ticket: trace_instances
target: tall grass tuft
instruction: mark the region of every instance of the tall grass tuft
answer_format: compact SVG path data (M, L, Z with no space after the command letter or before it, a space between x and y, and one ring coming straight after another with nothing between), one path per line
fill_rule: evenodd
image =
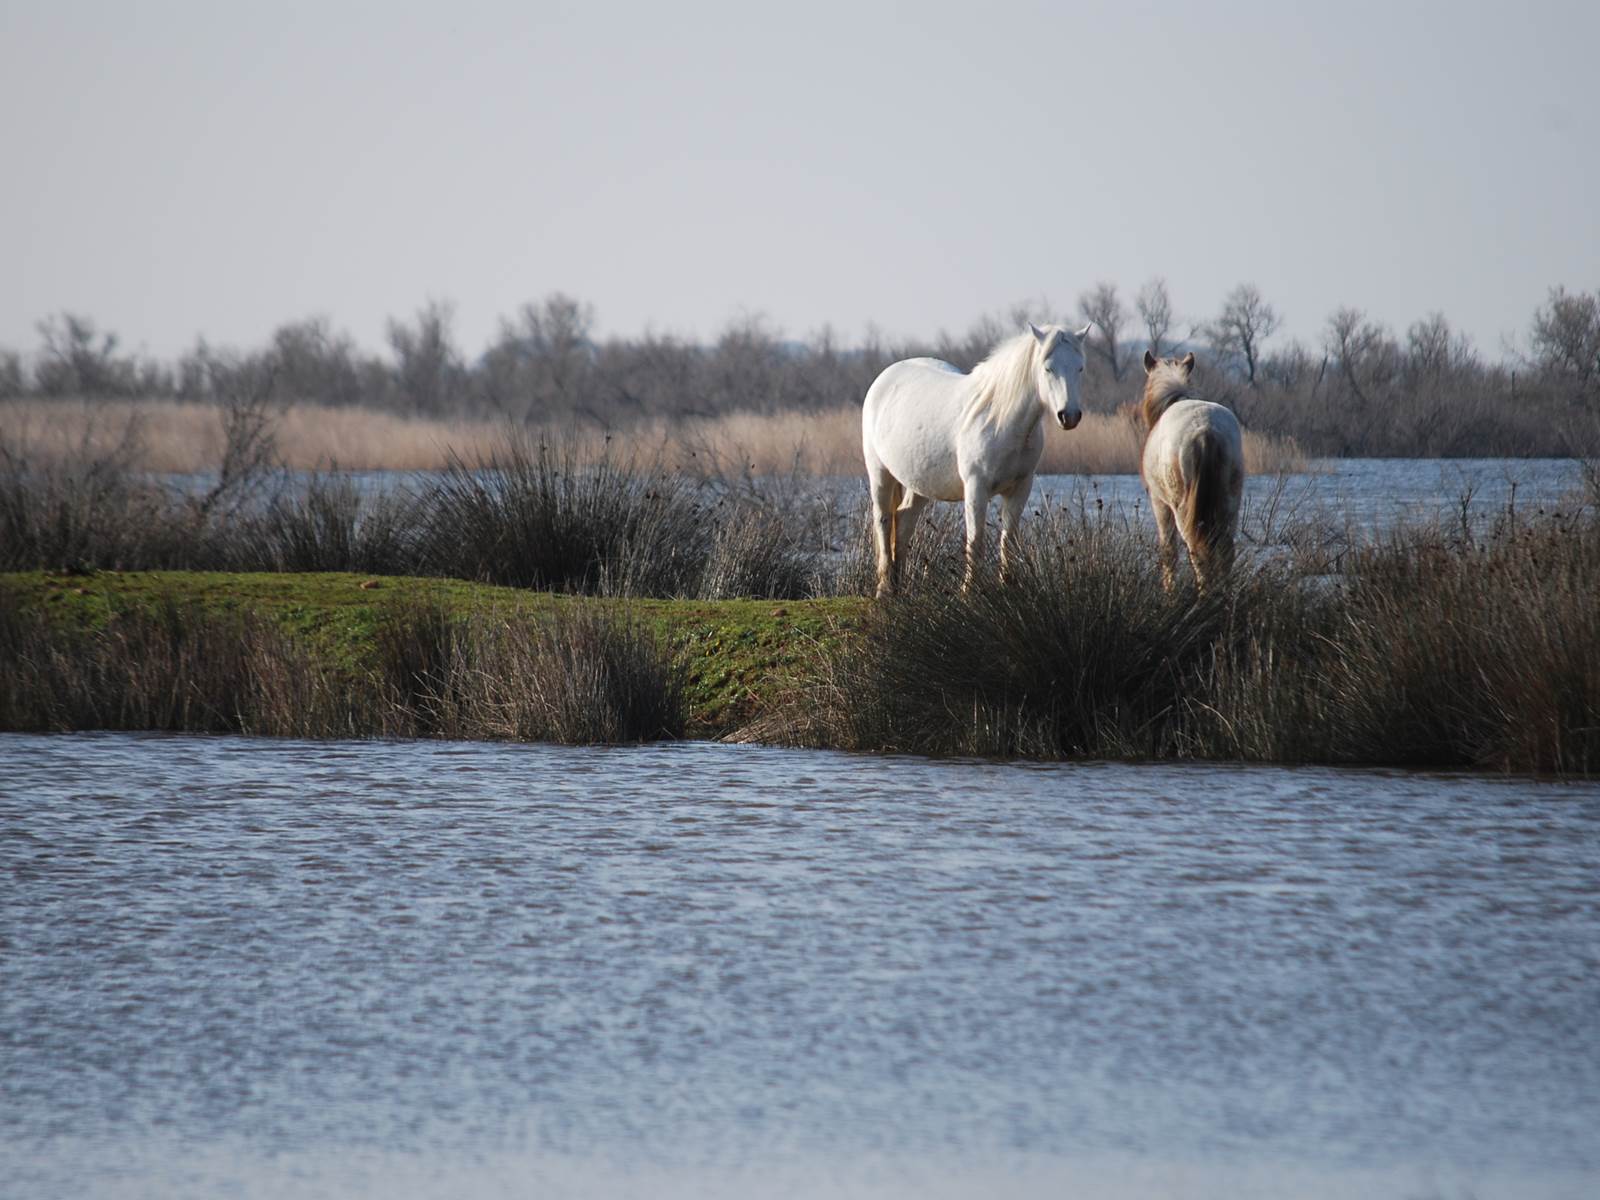
M1585 774L1600 768L1600 517L1557 514L1531 523L1508 516L1483 538L1439 526L1391 538L1360 553L1350 567L1350 582L1333 645L1331 704L1340 715L1334 754L1432 766L1475 765Z
M558 742L576 744L635 742L682 737L686 716L683 668L674 655L626 613L591 609L561 609L531 621L482 617L458 618L425 603L392 607L378 626L377 679L400 725L395 731L409 735Z
M168 559L184 533L183 522L160 489L137 476L129 465L138 452L138 426L129 423L111 441L60 459L30 460L15 442L0 437L0 570L42 568L76 570Z
M379 574L413 574L417 565L413 548L416 523L414 499L397 491L364 494L346 474L318 473L272 496L260 513L241 518L229 529L216 531L217 557L239 569L302 572L328 571Z
M798 598L815 594L822 578L816 558L827 501L778 499L748 479L697 479L609 452L588 458L579 441L517 438L498 453L471 465L457 460L436 479L423 485L411 510L416 524L416 572L556 591L617 596Z
M419 505L418 557L424 573L541 589L589 593L674 595L691 593L706 553L708 535L704 512L691 481L657 470L636 467L613 456L585 464L573 443L514 438L502 450L471 465L457 458L425 491Z

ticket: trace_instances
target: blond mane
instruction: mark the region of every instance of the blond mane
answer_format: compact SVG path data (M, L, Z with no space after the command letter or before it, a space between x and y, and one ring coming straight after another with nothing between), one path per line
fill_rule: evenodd
M1140 412L1147 437L1168 407L1177 400L1191 396L1189 374L1178 360L1162 359L1148 374Z

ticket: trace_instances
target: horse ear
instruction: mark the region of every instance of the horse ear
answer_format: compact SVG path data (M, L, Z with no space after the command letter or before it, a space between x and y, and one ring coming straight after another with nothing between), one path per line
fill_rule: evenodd
M1148 374L1157 366L1158 360L1154 354L1148 349L1144 352L1143 361L1144 370Z
M1195 355L1191 350L1180 363L1186 374L1192 373L1195 365Z
M1043 343L1047 340L1048 334L1042 329L1029 322L1028 327L1036 341Z
M1082 329L1076 332L1073 336L1080 346L1081 346L1094 326L1092 321Z

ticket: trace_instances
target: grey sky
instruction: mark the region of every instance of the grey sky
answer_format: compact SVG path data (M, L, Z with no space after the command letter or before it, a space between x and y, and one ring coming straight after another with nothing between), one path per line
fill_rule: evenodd
M88 313L131 346L170 356L202 334L220 345L259 346L278 323L320 313L377 349L386 316L410 315L429 296L455 301L459 339L475 353L519 303L561 289L595 304L603 335L657 330L706 337L740 314L760 314L794 337L828 324L850 341L872 323L891 335L927 335L1041 295L1063 309L1099 278L1133 291L1152 274L1166 276L1180 316L1208 317L1232 284L1253 280L1286 317L1285 334L1315 340L1332 308L1351 303L1398 327L1438 308L1494 358L1554 285L1600 287L1600 90L1594 75L1600 4L1122 3L1062 5L600 4L0 0L0 347L33 349L35 320L62 309Z

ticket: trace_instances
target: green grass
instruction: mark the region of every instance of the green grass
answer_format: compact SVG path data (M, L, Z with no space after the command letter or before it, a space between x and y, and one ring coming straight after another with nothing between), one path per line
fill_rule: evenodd
M864 614L867 602L854 598L789 601L755 600L610 600L552 594L448 579L325 573L312 574L155 571L100 571L82 575L36 572L0 574L0 603L48 613L61 623L100 627L115 613L142 609L151 612L170 602L219 615L248 613L272 623L332 669L356 672L372 666L376 652L376 635L385 614L398 606L427 604L450 616L535 617L558 610L598 608L627 613L680 654L686 673L689 734L711 738L735 731L780 698L819 650L835 646Z

